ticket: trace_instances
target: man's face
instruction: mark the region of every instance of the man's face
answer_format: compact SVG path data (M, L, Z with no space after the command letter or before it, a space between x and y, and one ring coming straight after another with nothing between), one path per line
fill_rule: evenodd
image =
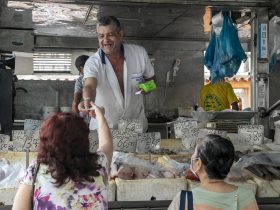
M116 52L120 49L120 46L122 41L123 35L122 31L118 31L114 25L109 25L107 26L98 26L97 28L97 32L99 44L99 47L103 50L106 55L110 55Z

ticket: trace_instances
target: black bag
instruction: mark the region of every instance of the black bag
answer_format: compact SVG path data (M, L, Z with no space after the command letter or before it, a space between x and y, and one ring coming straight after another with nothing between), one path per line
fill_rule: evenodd
M31 199L31 209L33 209L34 205L33 200L35 187L35 183L37 175L37 174L39 170L40 163L37 163L35 168L35 172L34 177L32 182L32 186Z
M193 196L191 191L187 191L183 190L181 192L180 199L180 203L179 210L185 210L185 203L186 197L187 195L188 205L188 209L186 210L193 210Z

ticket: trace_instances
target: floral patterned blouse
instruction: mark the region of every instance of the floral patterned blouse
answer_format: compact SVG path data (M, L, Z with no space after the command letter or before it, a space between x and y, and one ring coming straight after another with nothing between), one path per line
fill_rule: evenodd
M104 153L98 152L99 156L99 163L103 167L99 170L100 176L94 178L96 182L78 182L70 181L58 188L53 185L54 179L52 178L50 173L46 173L48 169L48 166L44 164L40 164L39 170L36 177L34 193L33 198L33 209L40 210L67 210L65 209L86 210L94 209L103 210L108 209L108 201L107 196L108 188L108 177L109 171L108 161ZM25 175L20 182L22 184L32 185L32 182L34 178L37 162L29 166Z

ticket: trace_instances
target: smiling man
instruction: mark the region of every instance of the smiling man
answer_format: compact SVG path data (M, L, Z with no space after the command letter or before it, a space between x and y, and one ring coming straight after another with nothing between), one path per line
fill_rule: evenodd
M105 108L105 116L110 127L116 127L120 119L141 119L144 129L147 130L147 120L145 114L142 94L135 94L138 90L138 84L155 78L154 69L150 61L146 51L143 47L137 45L127 44L123 44L123 31L119 22L118 19L112 16L106 16L98 19L96 30L97 32L99 47L98 51L87 60L84 69L84 80L83 97L84 101L80 103L80 111L87 112L92 116L92 112L86 110L91 107L91 103L94 103ZM96 129L96 122L93 116L90 123L90 130Z

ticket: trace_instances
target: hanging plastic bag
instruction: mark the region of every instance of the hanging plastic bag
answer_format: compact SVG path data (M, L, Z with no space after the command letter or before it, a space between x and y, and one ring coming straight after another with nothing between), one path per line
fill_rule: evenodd
M237 29L233 23L228 15L225 15L224 18L223 27L220 38L221 44L221 48L223 51L221 59L221 63L225 66L225 72L223 72L226 77L231 77L235 75L239 69L240 66L242 61L247 59L247 57L241 45L238 37L238 33Z
M277 60L277 58L280 53L280 24L279 26L280 21L280 17L274 16L269 22L269 42L270 50L269 55L270 53L269 62L269 72L270 72L274 71L276 66Z
M208 47L206 50L204 58L204 65L210 70L211 70L213 65L215 53L216 43L216 35L213 29L211 31L211 37L209 42Z
M237 28L233 24L230 18L227 14L224 14L223 25L222 30L220 36L216 36L213 28L211 34L211 39L204 58L204 63L210 71L211 77L211 82L214 83L218 80L227 77L232 77L237 73L242 61L246 59L247 57L240 43L238 36Z

